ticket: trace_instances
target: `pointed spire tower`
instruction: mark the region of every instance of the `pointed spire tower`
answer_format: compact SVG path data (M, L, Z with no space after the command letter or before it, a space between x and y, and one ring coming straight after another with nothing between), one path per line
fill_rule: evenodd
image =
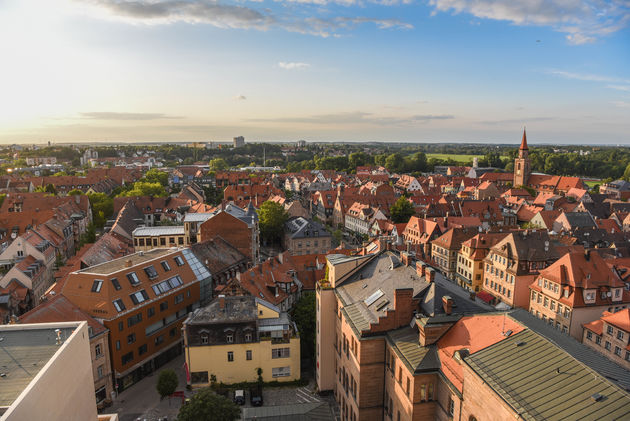
M515 160L514 165L514 187L527 186L528 181L531 172L530 161L528 155L528 149L526 133L525 127L523 131L522 141L519 149L518 156Z

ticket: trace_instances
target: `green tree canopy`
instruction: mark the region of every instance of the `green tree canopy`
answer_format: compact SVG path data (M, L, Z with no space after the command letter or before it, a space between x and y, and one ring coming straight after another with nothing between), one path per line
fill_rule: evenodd
M274 241L279 240L283 234L284 224L288 218L288 214L282 205L276 202L269 201L265 201L258 211L259 221L259 225L261 237L267 240Z
M84 194L81 190L77 189L73 189L68 192L69 197L70 196L78 195L82 195Z
M216 394L209 388L202 388L190 399L189 403L181 407L177 419L179 421L233 421L239 419L241 411L239 407L232 401L222 396Z
M159 170L155 168L153 168L148 171L144 174L143 181L151 183L158 183L165 187L168 186L168 173Z
M113 199L104 193L92 193L87 195L88 196L92 209L94 225L100 228L104 226L108 218L110 218L113 214Z
M405 223L409 221L410 217L415 214L414 206L406 197L402 196L391 206L390 210L392 221L395 223Z
M120 196L132 197L133 196L148 196L163 197L167 196L166 190L163 185L158 182L153 182L140 181L136 182L131 190L121 193Z
M214 171L218 171L225 170L229 168L229 166L225 159L221 158L216 158L211 160L210 159L209 165L211 170Z
M178 379L177 375L174 370L170 369L165 369L160 372L157 383L156 388L161 398L171 395L176 391L178 384Z
M313 359L315 351L316 325L316 309L315 294L311 291L305 291L292 310L292 317L296 324L299 332L300 338L301 357L307 359Z

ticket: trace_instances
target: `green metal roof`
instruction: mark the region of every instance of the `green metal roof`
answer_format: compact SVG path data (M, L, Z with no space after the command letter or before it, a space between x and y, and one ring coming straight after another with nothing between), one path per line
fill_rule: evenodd
M630 419L630 395L541 336L530 330L525 330L465 358L464 361L525 420L613 420ZM596 393L602 396L600 400L593 399Z

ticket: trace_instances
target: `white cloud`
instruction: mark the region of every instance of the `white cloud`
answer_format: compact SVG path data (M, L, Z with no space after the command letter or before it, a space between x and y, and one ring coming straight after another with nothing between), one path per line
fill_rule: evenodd
M629 79L607 76L590 74L570 72L561 70L556 70L552 69L547 71L547 73L564 78L569 79L579 80L586 81L603 82L612 83L630 83Z
M279 62L277 67L288 70L299 69L304 69L310 67L310 64L301 62Z
M608 85L607 88L608 88L621 91L630 92L630 85Z
M80 114L82 119L107 120L147 120L170 119L177 119L182 117L175 116L171 116L161 113L142 113L120 112L81 112Z
M192 24L206 24L221 28L229 28L265 30L276 28L299 33L325 37L338 36L340 31L349 30L361 24L374 24L379 29L412 29L413 25L394 19L379 19L364 17L342 17L322 18L314 17L302 18L290 15L276 15L268 8L257 9L241 5L223 4L216 0L139 0L131 1L109 0L74 0L79 4L85 5L84 9L99 18L104 17L134 24L161 25L182 22ZM305 3L326 4L327 0L304 0ZM335 0L336 3L353 4L358 0ZM385 6L390 0L381 0Z
M626 0L455 0L429 0L429 4L434 7L434 13L439 12L468 13L478 18L506 21L519 25L528 25L549 26L559 32L565 33L569 43L578 45L596 41L599 37L608 35L627 27L630 22L630 3Z
M242 101L247 99L247 97L243 95L238 95L234 97L233 98L233 99L238 101Z
M623 108L630 108L630 102L624 101L613 101L612 104L618 107Z
M452 115L435 115L431 114L394 117L388 116L379 116L372 113L359 111L352 112L343 112L331 114L317 115L298 117L284 117L264 119L251 119L248 121L257 122L294 123L304 124L327 125L354 125L358 124L376 126L406 126L421 123L426 123L435 120L450 120L456 118Z

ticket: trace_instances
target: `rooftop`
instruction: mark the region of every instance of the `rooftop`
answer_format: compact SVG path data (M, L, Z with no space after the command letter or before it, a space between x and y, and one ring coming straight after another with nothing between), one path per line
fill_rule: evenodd
M148 251L135 253L104 263L97 265L78 271L80 273L87 273L105 275L117 272L125 269L129 266L129 262L131 263L131 267L139 265L155 259L161 258L167 255L177 252L177 249L169 248L162 248L160 249L153 249Z
M0 328L0 347L2 351L0 355L0 407L7 407L11 405L61 347L57 342L57 335L55 331L59 325L53 325L49 327L30 328L37 325L23 325L21 329L13 327L9 329L5 327ZM60 328L62 343L74 332L76 326Z
M180 235L185 235L184 225L177 225L175 226L163 226L143 227L139 227L134 230L132 234L134 237L145 236L155 236Z
M257 320L257 308L255 298L251 296L230 296L226 297L219 297L215 299L206 306L197 310L186 320L185 324L215 324L239 322L247 322ZM222 301L224 305L222 309L221 305Z
M630 415L630 396L625 392L587 366L570 357L560 348L553 345L550 341L530 330L524 330L465 358L464 361L525 420L548 420L589 419L606 420L627 419Z

